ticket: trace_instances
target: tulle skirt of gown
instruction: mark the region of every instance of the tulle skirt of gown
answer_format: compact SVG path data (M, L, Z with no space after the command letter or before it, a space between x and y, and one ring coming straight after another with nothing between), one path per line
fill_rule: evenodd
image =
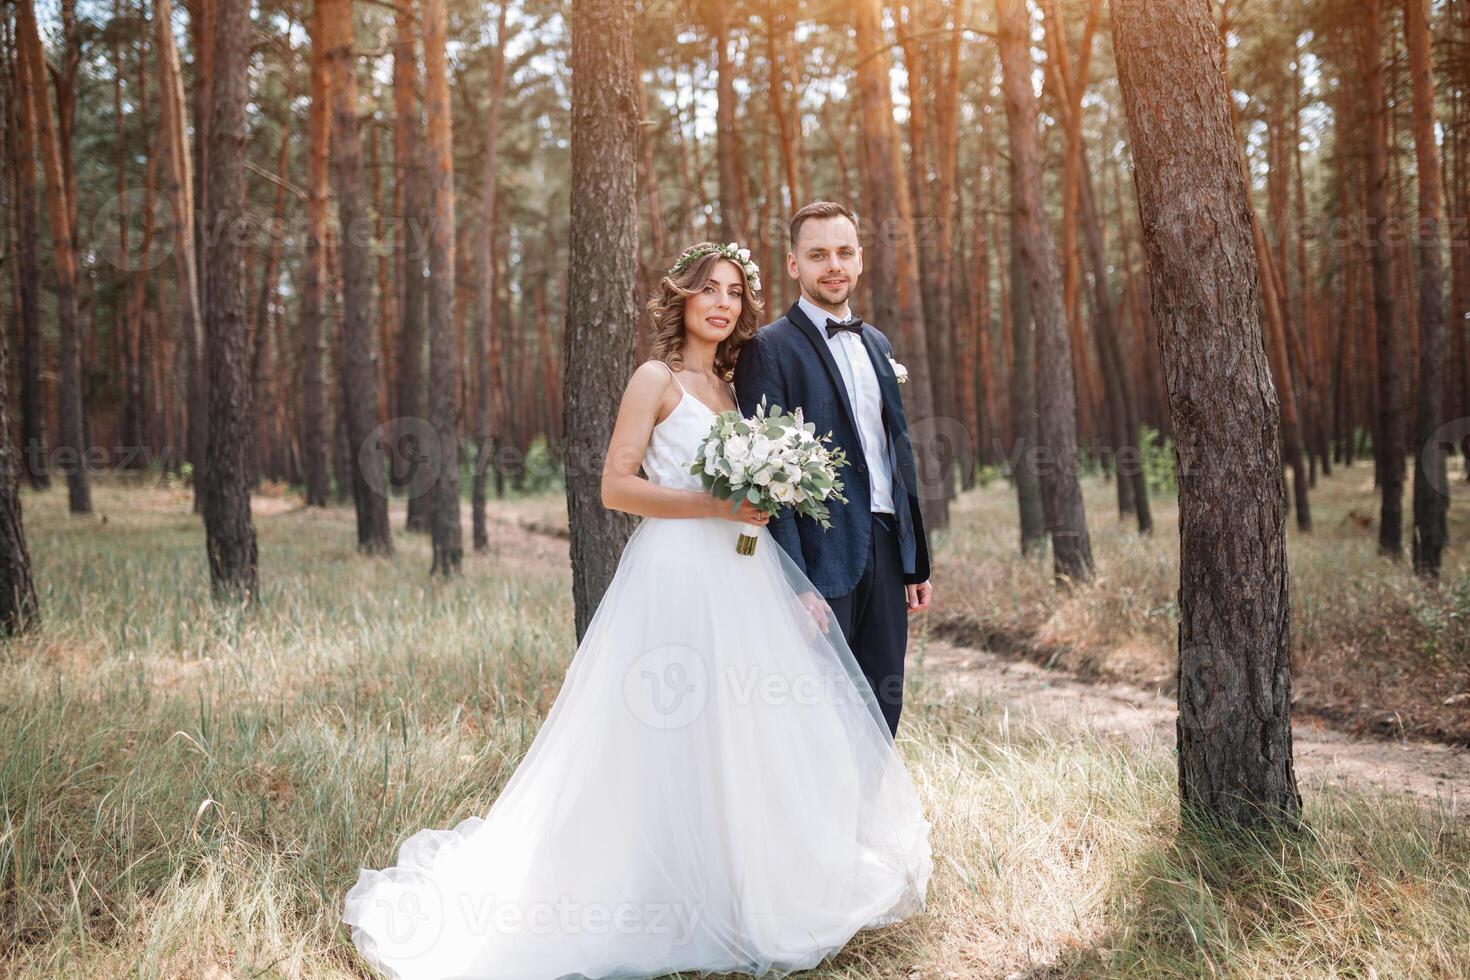
M678 971L781 973L813 967L861 930L892 923L922 908L932 865L927 824L910 777L835 620L823 632L797 596L812 586L766 530L717 519L648 519L637 527L567 672L563 687L522 762L485 817L468 817L450 830L420 830L402 843L394 868L362 871L345 899L344 920L364 957L390 977L519 980L658 976ZM744 530L760 538L754 556L737 555L734 540Z

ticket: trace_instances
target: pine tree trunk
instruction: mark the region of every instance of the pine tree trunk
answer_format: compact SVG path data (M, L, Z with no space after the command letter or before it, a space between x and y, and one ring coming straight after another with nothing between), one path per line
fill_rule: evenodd
M185 353L202 348L202 322L200 318L197 261L194 251L195 235L194 190L190 145L185 120L185 105L178 51L172 28L173 9L171 0L154 0L153 15L160 90L160 122L164 164L162 192L172 211L173 250L176 278L174 301L178 328L168 332L165 357L156 388L163 396L165 443L169 448L169 464L176 460L173 450L179 432L174 426L173 400L178 387L178 350L181 345ZM186 365L185 384L191 378Z
M1367 115L1367 235L1371 258L1373 307L1377 341L1378 424L1373 443L1382 501L1379 534L1379 553L1396 559L1402 555L1402 506L1405 449L1399 327L1395 318L1389 236L1387 110L1380 42L1382 0L1366 0L1357 28L1359 37L1359 68L1363 82L1365 111Z
M563 382L566 437L565 464L577 639L581 640L616 568L617 559L634 525L630 515L601 506L601 476L617 404L633 368L637 263L637 120L631 9L619 0L572 0L571 236Z
M1112 427L1112 439L1120 517L1131 515L1137 520L1139 532L1147 535L1153 531L1147 484L1138 445L1139 422L1133 388L1121 346L1118 316L1108 283L1108 269L1086 147L1082 138L1080 114L1083 92L1079 86L1085 83L1098 7L1092 3L1080 65L1074 73L1061 21L1055 11L1053 0L1043 4L1053 70L1052 74L1073 160L1078 220L1084 234L1086 255L1092 278L1096 341Z
M9 418L10 340L6 331L0 329L0 634L14 636L37 628L41 622L24 530L18 482L20 465ZM20 115L30 110L18 105L22 91L16 45L9 29L0 40L3 73L0 90L5 100L3 120L6 182L0 186L7 203L20 206L0 217L0 250L9 260L17 250L20 261L10 269L13 288L15 327L25 330L21 293L39 286L38 281L24 282L26 274L37 274L35 268L28 268L24 250L35 247L33 237L22 229L26 221L35 222L33 143L30 136L17 134ZM0 20L0 26L11 27L9 16ZM25 145L27 155L22 156L20 146ZM24 199L17 202L12 194Z
M9 357L9 337L0 330L0 633L11 637L36 629L41 621L22 519L22 507L18 487L18 469L16 448L11 439L8 392L10 372Z
M395 272L390 258L391 240L387 220L389 212L383 196L383 169L381 161L381 130L374 126L368 139L369 155L368 164L371 175L371 198L374 217L374 237L380 245L376 265L379 330L378 352L379 356L378 411L381 418L391 421L396 415L394 374L396 365L391 353L395 350L398 317L396 305ZM384 445L385 456L391 456L391 447Z
M1036 330L1037 391L1039 443L1034 447L1017 445L1015 453L1042 451L1039 463L1042 501L1052 545L1054 572L1059 583L1090 580L1094 564L1077 470L1076 413L1070 344L1062 301L1060 265L1042 201L1041 158L1035 96L1031 86L1031 61L1028 48L1029 26L1024 0L998 0L998 36L1003 72L1003 87L1013 163L1020 175L1015 187L1015 234L1021 257L1020 264Z
M1207 0L1113 0L1113 41L1129 129L1156 321L1176 438L1180 487L1179 786L1184 809L1224 825L1254 826L1297 819L1301 808L1292 765L1288 580L1279 441L1279 411L1265 355L1259 309L1260 291L1248 200L1224 85L1219 39Z
M40 257L40 217L36 185L34 100L26 94L26 76L18 32L9 64L8 96L11 163L16 198L17 312L19 320L21 429L20 464L32 489L41 490L50 487L49 449L47 444L40 303L42 276Z
M853 13L858 62L857 89L863 106L860 135L864 182L869 200L868 243L864 249L864 276L872 291L872 322L890 334L896 358L908 368L906 408L920 484L916 489L926 526L941 526L947 513L943 473L939 471L938 442L949 434L937 431L926 326L924 320L915 238L915 221L903 170L902 153L893 118L890 84L890 60L882 24L882 0L856 0Z
M454 169L451 113L445 48L447 27L444 0L425 0L422 7L424 23L425 113L427 124L426 158L432 217L429 290L430 389L429 394L430 422L437 435L439 462L431 506L432 573L448 578L460 572L462 553L459 480L458 398L459 384L455 339L456 245Z
M1158 444L1162 445L1164 439L1169 437L1171 431L1158 357L1158 346L1147 299L1143 294L1146 284L1141 284L1133 271L1131 224L1125 217L1120 165L1110 167L1115 194L1116 208L1114 217L1119 233L1122 255L1122 272L1125 284L1124 291L1136 322L1135 335L1142 345L1139 354L1141 374L1148 408L1140 414L1141 421L1147 421L1158 430Z
M788 45L791 16L778 0L768 0L762 14L767 26L767 54L769 65L769 100L770 111L775 123L785 191L786 214L788 218L802 206L802 199L795 132L799 128L800 118L793 120L791 112L786 103L786 79L783 70L789 50ZM776 270L772 269L766 274L774 275ZM799 63L801 58L791 59Z
M246 103L249 95L248 74L252 28L248 4L222 4L213 37L214 78L212 86L207 209L203 217L215 240L208 257L205 317L209 410L202 508L213 589L218 598L257 598L257 545L251 512L248 461L254 411L246 348L244 247L237 230L246 227L245 198Z
M473 407L473 433L474 465L471 500L473 549L478 552L488 550L489 542L486 521L486 476L494 446L490 409L494 385L488 353L488 339L497 330L496 317L495 246L497 226L498 184L498 145L505 74L505 49L508 1L499 5L498 23L494 53L491 57L488 103L484 125L481 179L481 208L477 236L479 322L474 332L474 362L476 367L477 389Z
M1451 308L1448 322L1451 332L1450 392L1455 394L1445 402L1445 410L1455 417L1470 417L1470 324L1465 315L1470 309L1470 297L1465 286L1470 264L1462 249L1451 249ZM1452 117L1448 128L1453 162L1447 205L1452 227L1458 228L1470 215L1470 202L1466 184L1470 182L1470 168L1466 162L1467 139L1464 132L1466 115L1464 93L1470 80L1470 59L1459 58L1451 92ZM1466 17L1462 0L1455 0L1452 6L1455 42L1463 47L1470 33L1470 17ZM1461 434L1458 448L1461 454L1463 479L1470 481L1470 430Z
M414 0L396 0L393 80L395 112L395 161L402 211L398 260L400 325L398 338L396 411L398 418L413 426L427 420L425 350L427 339L425 266L429 212L427 178L424 168L424 130L421 109L421 75L416 50L417 29ZM407 496L405 529L415 532L429 532L432 495L413 484ZM392 439L396 470L408 475L412 462L402 456L404 431L397 431Z
M992 325L990 270L987 217L977 185L972 206L967 248L960 258L960 267L965 285L965 303L962 312L962 341L958 345L956 391L961 416L971 436L966 450L961 459L962 489L970 491L975 485L984 444L994 423L988 410L989 387L982 383L980 353L982 349L989 355L988 340ZM981 172L989 171L993 183L994 171L987 165ZM965 204L958 203L960 214L966 213Z
M1412 559L1417 574L1437 579L1447 535L1448 481L1445 451L1435 434L1443 419L1444 360L1446 351L1442 306L1443 270L1439 238L1443 196L1435 124L1434 90L1426 0L1404 0L1406 27L1413 91L1413 109L1419 212L1416 246L1419 262L1419 369L1414 441L1416 465L1414 469Z
M1098 438L1094 419L1101 409L1097 381L1092 372L1085 339L1079 299L1081 289L1080 250L1078 243L1079 178L1082 137L1080 127L1064 126L1063 168L1061 177L1062 205L1060 256L1064 305L1071 349L1078 416L1079 439L1085 444L1095 445ZM1050 59L1070 61L1065 34L1050 2L1039 4L1047 28L1046 33ZM1082 37L1079 73L1085 80L1097 18L1097 6L1089 5L1089 18ZM1064 86L1056 102L1063 116L1080 116L1082 91L1078 91L1069 96ZM1122 512L1131 511L1131 484L1121 480L1116 485ZM1105 388L1104 393L1111 421L1121 430L1121 406Z
M741 144L736 116L738 101L734 86L735 69L731 63L729 51L729 7L725 0L706 0L705 15L716 51L717 97L716 138L720 203L718 219L721 242L738 241L744 244L752 233L744 167L744 152Z
M67 197L61 146L51 112L44 55L35 18L33 0L18 0L16 7L16 31L26 85L32 101L32 112L44 168L55 265L56 316L59 337L61 428L57 463L66 471L69 507L71 514L91 514L90 481L86 468L82 389L81 339L77 297L78 279L71 220L72 209Z
M1010 331L1013 356L1010 390L1012 428L1011 469L1018 500L1018 519L1021 555L1041 553L1045 546L1047 527L1042 497L1039 454L1040 434L1036 384L1036 337L1019 236L1016 232L1022 222L1018 210L1022 198L1021 184L1024 180L1013 156L1008 167L1012 207L1012 233L1010 237Z
M1294 51L1292 85L1291 165L1295 188L1294 197L1296 258L1300 297L1300 315L1306 350L1300 361L1300 369L1304 380L1309 454L1320 460L1323 476L1331 476L1331 463L1327 447L1323 398L1326 357L1322 349L1313 280L1307 257L1306 191L1303 164L1302 139L1302 74L1303 52L1299 36Z
M270 327L275 296L279 289L281 262L285 239L288 185L286 178L293 132L288 124L283 130L277 158L277 180L271 219L271 228L280 230L270 236L258 284L254 323L247 348L255 404L265 410L257 411L249 456L249 485L256 486L261 476L262 462L269 445L269 408L277 403L268 390L275 372L270 371ZM287 102L294 102L294 94L287 85Z
M393 550L387 512L385 468L378 424L376 332L373 299L373 261L369 230L372 224L366 208L362 153L359 135L356 61L353 49L354 24L350 0L321 0L325 54L332 92L332 154L335 159L336 187L342 233L338 246L342 277L341 362L340 376L350 476L356 512L359 550L367 554L391 554Z
M934 416L938 420L954 420L957 414L953 380L955 360L951 289L953 241L954 186L957 149L958 82L950 83L954 76L944 73L924 42L915 36L908 18L918 15L907 3L899 34L908 78L910 147L909 175L919 269L921 307L925 321ZM934 498L925 512L926 526L941 529L949 525L949 500L955 495L954 466L955 445L963 441L956 425L933 443L935 475ZM953 65L962 31L951 32L946 50L946 69ZM935 148L933 187L928 180L931 138ZM934 113L931 121L928 107L932 102Z
M1273 257L1260 224L1252 208L1252 226L1258 265L1261 270L1261 286L1267 336L1266 350L1281 408L1282 436L1287 465L1292 473L1293 496L1298 527L1304 533L1312 530L1307 477L1304 465L1304 449L1294 386L1286 344L1286 334L1289 328L1284 319L1285 302L1275 283L1272 269Z
M310 106L308 116L308 172L307 176L305 265L301 307L302 327L302 404L300 436L307 507L326 507L332 488L328 461L327 382L325 375L325 356L328 345L326 329L326 296L329 282L325 241L328 231L329 158L331 137L330 80L327 64L327 43L322 4L314 4L310 19Z
M214 38L217 13L215 0L194 0L188 5L190 30L194 58L192 111L194 116L193 160L190 169L193 182L192 213L196 218L208 214L208 196L209 130L212 107L211 89L214 76ZM208 374L206 365L203 304L207 285L208 232L203 221L194 220L194 244L190 250L194 263L192 278L195 290L198 326L197 333L189 337L188 362L189 379L187 413L188 435L188 458L194 465L195 510L202 513L203 477L208 437Z

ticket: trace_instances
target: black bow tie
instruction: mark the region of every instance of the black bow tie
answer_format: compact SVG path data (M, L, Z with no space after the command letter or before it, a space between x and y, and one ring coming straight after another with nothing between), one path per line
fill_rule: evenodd
M826 332L829 339L842 331L848 331L860 336L863 321L858 317L854 316L850 320L838 321L830 318L826 319Z

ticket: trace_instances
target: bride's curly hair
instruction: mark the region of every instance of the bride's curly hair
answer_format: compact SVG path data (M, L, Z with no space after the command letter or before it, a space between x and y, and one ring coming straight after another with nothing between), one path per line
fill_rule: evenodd
M685 269L662 278L646 306L651 325L650 356L677 368L682 366L682 348L685 337L685 303L687 298L700 292L708 282L717 263L729 260L717 252L711 252L694 261ZM741 312L736 319L735 330L717 346L714 361L715 372L726 382L733 381L734 368L740 348L752 338L758 329L765 302L751 287L745 272L738 263L733 263L740 273L744 287ZM712 243L700 243L696 248L707 246L714 247Z

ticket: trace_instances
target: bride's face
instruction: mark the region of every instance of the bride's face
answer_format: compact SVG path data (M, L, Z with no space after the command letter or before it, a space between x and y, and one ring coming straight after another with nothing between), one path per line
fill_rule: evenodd
M700 291L685 300L684 319L686 333L717 344L733 332L743 308L745 287L744 279L738 267L728 260L721 260L715 264L708 281Z

